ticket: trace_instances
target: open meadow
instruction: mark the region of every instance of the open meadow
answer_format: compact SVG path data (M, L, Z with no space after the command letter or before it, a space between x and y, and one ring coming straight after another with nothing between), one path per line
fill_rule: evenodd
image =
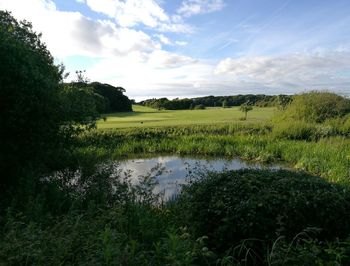
M263 122L272 118L276 108L272 107L266 107L264 108L256 107L248 113L247 120L245 121L240 121L245 116L239 109L239 107L225 108L209 108L202 110L160 110L138 105L133 105L133 112L124 112L114 113L106 115L106 121L100 119L97 123L98 129L128 128L135 127L140 127L144 128L151 127L187 125L237 123L243 123L243 122L256 123Z

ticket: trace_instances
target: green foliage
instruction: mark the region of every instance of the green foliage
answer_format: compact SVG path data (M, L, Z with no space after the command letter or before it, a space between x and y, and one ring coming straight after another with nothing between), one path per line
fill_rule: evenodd
M98 82L93 82L88 84L88 86L92 88L93 92L102 96L105 100L105 108L103 112L105 113L116 112L128 112L132 111L132 108L131 101L128 97L123 94L125 91L123 88L119 87L115 87L111 85L107 84L103 84Z
M88 154L96 158L118 158L128 156L137 156L141 154L150 154L161 153L191 155L200 155L238 157L248 160L264 162L284 162L291 166L320 176L334 182L348 183L350 164L350 140L344 137L338 137L321 138L317 141L291 140L284 138L276 138L271 132L273 127L269 124L235 124L229 125L215 124L213 125L197 125L150 128L141 128L103 131L99 130L86 133L78 139L79 151Z
M61 79L61 71L59 67L55 66L53 58L40 39L40 35L33 32L31 24L25 21L17 22L9 13L0 11L0 56L1 60L0 69L0 122L1 126L0 135L0 193L3 193L4 186L17 182L15 177L21 175L20 171L26 166L40 162L47 162L51 151L60 141L58 137L60 126L63 118L60 112L59 91L59 83Z
M245 118L244 120L248 119L247 118L247 113L252 110L253 110L253 107L248 102L246 103L245 103L240 106L240 110L245 113Z
M278 95L277 98L277 105L280 110L285 110L292 101L292 96L282 95Z
M1 219L0 242L0 264L13 265L59 265L63 264L76 265L185 265L202 264L212 256L202 240L195 240L188 232L186 228L176 226L170 219L169 212L159 204L160 200L159 196L152 193L155 183L154 175L146 175L140 178L139 184L132 185L130 180L123 177L114 164L104 163L89 169L89 164L78 170L73 169L58 172L45 180L44 186L49 186L53 188L48 195L37 195L39 199L52 199L46 202L34 199L22 203L27 207L21 212L15 211L14 207L9 208L6 216ZM56 202L52 194L61 194L64 198L58 197ZM50 202L51 208L39 207ZM62 205L68 202L69 209L63 209Z
M340 118L335 118L326 120L324 124L329 127L332 128L335 133L339 135L350 136L350 114Z
M201 110L205 109L205 106L201 104L197 105L195 105L194 108L194 110Z
M99 115L100 106L104 101L103 97L98 94L94 93L92 88L88 87L81 87L74 84L64 84L60 94L62 105L62 112L65 116L65 120L68 124L77 123L82 124L80 125L94 126L95 122Z
M81 90L62 85L63 66L56 66L50 53L40 39L41 35L34 32L30 23L25 21L18 22L8 12L0 11L0 56L1 60L0 69L0 122L1 126L0 135L0 200L21 182L21 184L28 184L27 193L35 192L36 186L39 182L39 175L57 166L57 162L61 160L60 156L65 157L63 151L71 145L72 136L81 131L82 127L93 125L96 114L95 100L98 95L94 95L91 90Z
M186 221L186 224L195 235L207 235L209 239L209 247L222 253L236 246L244 239L260 239L260 243L253 243L254 251L264 255L265 250L261 247L261 242L266 246L271 240L283 235L289 242L300 232L308 227L320 228L321 232L318 236L318 240L333 240L338 237L345 238L350 234L350 224L349 219L350 205L349 200L350 192L342 186L331 184L320 178L303 173L283 171L241 170L218 173L203 173L201 178L194 179L189 185L184 187L176 203L181 213L180 220Z
M128 112L132 111L131 101L128 97L123 94L125 91L123 88L97 82L90 82L92 83L85 82L86 78L82 76L81 72L77 71L78 75L78 81L65 84L65 88L66 87L76 88L77 90L84 91L89 94L91 99L94 99L95 103L91 103L88 105L95 105L94 110L100 114L104 113L117 112ZM75 103L78 105L80 103Z
M222 107L225 108L229 107L228 106L228 102L226 98L222 103Z
M323 122L328 119L342 117L350 112L350 100L336 94L328 92L322 92L314 91L310 92L301 94L294 96L293 102L288 106L284 112L282 112L279 118L281 120L296 120L308 122L314 122L319 123Z
M316 138L315 134L316 132L316 126L303 121L288 121L290 122L285 122L275 123L273 131L274 135L278 138L294 140L315 140Z
M255 95L249 94L247 95L221 96L212 96L200 97L188 99L177 99L169 100L166 98L154 99L150 99L140 102L140 104L146 106L151 107L156 109L179 110L187 110L196 105L202 105L206 107L217 107L221 106L225 108L229 106L239 106L246 102L249 102L253 105L261 107L276 106L285 106L292 100L291 96L285 95L269 96L271 95Z

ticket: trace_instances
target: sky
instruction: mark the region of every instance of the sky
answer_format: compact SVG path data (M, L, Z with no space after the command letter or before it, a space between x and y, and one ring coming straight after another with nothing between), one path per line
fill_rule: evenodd
M67 81L76 79L75 70L86 70L86 77L93 81L97 81L123 87L129 97L138 100L156 97L180 98L213 95L258 94L293 94L313 90L326 90L350 96L350 0L344 0L0 0L0 9L11 11L15 18L31 21L36 32L41 32L43 40L54 57L56 63L63 63L70 74Z

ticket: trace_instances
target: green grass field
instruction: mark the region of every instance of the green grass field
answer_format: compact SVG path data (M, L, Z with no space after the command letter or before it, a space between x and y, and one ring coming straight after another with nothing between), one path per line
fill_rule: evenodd
M138 105L134 105L133 108L134 112L126 112L108 114L106 122L102 119L97 122L97 127L100 129L127 128L134 127L150 127L171 126L180 125L224 123L234 123L232 122L249 123L262 122L271 119L276 109L272 107L262 108L256 107L248 113L248 117L246 121L240 121L240 118L244 117L244 113L239 110L239 107L227 108L208 108L204 110L158 110Z

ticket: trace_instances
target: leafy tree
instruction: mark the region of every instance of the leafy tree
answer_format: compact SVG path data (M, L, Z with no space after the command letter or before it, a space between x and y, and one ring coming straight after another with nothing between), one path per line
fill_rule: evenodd
M99 115L99 111L103 110L104 106L104 99L101 95L94 93L92 87L83 86L79 86L76 84L65 84L60 92L60 98L62 105L62 113L64 116L65 125L69 125L73 126L77 123L84 125L88 128L91 128L95 126L95 122Z
M246 103L245 103L240 106L240 110L245 113L245 117L244 120L248 119L247 118L247 113L252 110L253 110L253 108L248 102Z
M93 116L89 106L77 112L77 105L82 106L80 101L78 105L78 98L87 103L86 93L78 92L73 101L67 94L73 95L69 88L64 88L62 81L63 68L54 64L54 60L44 43L40 40L41 35L33 31L31 23L24 21L19 22L13 18L9 12L0 11L0 116L0 194L17 184L20 177L28 176L31 168L36 173L44 168L52 166L53 159L59 148L66 147L70 136L83 124L90 123L90 119L81 118Z
M277 98L278 108L282 110L285 110L290 103L292 102L292 98L290 96L284 95L278 95Z
M228 103L227 99L224 99L223 103L222 101L222 106L223 108L227 108L228 107ZM214 102L214 104L215 104L215 103Z
M57 137L61 120L59 97L59 84L62 74L59 67L55 66L53 58L40 39L40 35L33 32L31 24L25 21L18 22L7 12L0 11L0 56L1 60L0 69L0 122L1 126L0 135L0 172L2 188L13 181L13 176L18 174L19 169L35 161L41 161L52 147L58 143Z
M125 89L121 87L115 87L111 85L107 84L103 84L98 82L93 82L88 84L88 86L92 88L93 92L100 95L104 97L106 106L105 107L105 113L112 112L127 112L132 111L132 102L127 96L123 94L125 91Z

